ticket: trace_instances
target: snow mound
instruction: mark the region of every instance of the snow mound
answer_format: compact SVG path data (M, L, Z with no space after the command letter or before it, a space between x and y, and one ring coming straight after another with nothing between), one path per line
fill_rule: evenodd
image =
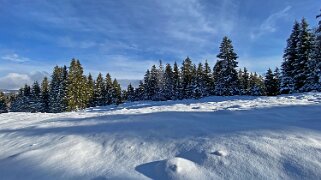
M213 154L219 156L223 156L223 157L228 155L229 154L225 151L223 150L220 150L213 152Z
M146 176L153 179L163 179L178 180L211 179L217 176L212 175L207 171L192 161L188 160L184 158L176 157L169 159L166 160L149 163L142 165L136 168L137 171L140 172Z

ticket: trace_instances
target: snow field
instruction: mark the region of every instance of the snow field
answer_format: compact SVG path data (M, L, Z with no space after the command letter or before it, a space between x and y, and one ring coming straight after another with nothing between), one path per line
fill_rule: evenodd
M56 114L36 113L16 113L0 114L0 177L4 179L175 179L321 179L321 173L321 93L307 93L284 96L272 97L211 97L198 100L192 100L161 102L138 102L128 103L118 106L97 107L78 112Z

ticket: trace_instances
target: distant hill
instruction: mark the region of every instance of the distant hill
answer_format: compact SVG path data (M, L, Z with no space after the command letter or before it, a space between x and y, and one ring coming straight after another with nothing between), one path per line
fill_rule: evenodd
M135 86L135 88L139 86L139 81L141 80L135 80L123 79L119 79L118 81L121 86L122 89L127 89L127 86L131 83L134 88ZM3 92L5 94L9 94L13 93L14 94L18 93L18 90L12 90L4 89L0 89L0 92Z
M134 88L135 86L135 88L139 86L139 81L141 80L135 80L123 79L119 79L118 81L121 86L122 89L127 89L127 86L131 83Z
M14 94L18 93L18 90L10 90L4 89L0 89L0 92L3 92L5 94L12 94L10 93Z

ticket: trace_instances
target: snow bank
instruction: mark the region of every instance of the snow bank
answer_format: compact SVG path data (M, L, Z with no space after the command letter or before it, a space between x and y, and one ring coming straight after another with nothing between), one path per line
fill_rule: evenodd
M97 107L78 112L56 114L36 113L16 113L0 114L0 179L321 179L321 120L320 116L321 108L321 93L308 93L284 96L272 97L211 97L198 100L192 100L161 102L141 102L127 103L120 106Z

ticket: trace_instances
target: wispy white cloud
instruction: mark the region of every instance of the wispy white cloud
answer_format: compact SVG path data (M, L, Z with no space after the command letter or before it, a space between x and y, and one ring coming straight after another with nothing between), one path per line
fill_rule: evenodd
M97 46L97 43L91 40L83 40L85 41L79 40L75 40L70 37L67 36L61 37L55 40L59 45L59 46L63 47L79 49L78 48L84 49L91 48Z
M253 72L255 71L261 74L264 74L267 70L269 68L273 69L277 67L280 67L282 60L282 56L281 54L279 55L275 55L264 57L257 57L245 56L241 56L238 60L239 64L239 68L243 68L244 67L248 68L249 71Z
M267 33L271 33L276 32L277 28L277 23L278 21L287 17L288 17L290 11L292 7L291 6L287 6L282 10L278 12L272 14L263 21L261 25L250 34L251 39L255 39Z
M12 54L7 54L2 56L1 59L4 60L12 62L22 63L31 61L30 60L30 59L25 57L19 56L19 55L15 53L10 53Z
M24 84L28 84L30 85L35 81L36 81L40 82L45 76L49 76L50 75L46 72L35 71L33 72L24 74L22 73L9 73L6 75L2 77L0 77L0 89L7 89L14 90L18 89L24 85Z

